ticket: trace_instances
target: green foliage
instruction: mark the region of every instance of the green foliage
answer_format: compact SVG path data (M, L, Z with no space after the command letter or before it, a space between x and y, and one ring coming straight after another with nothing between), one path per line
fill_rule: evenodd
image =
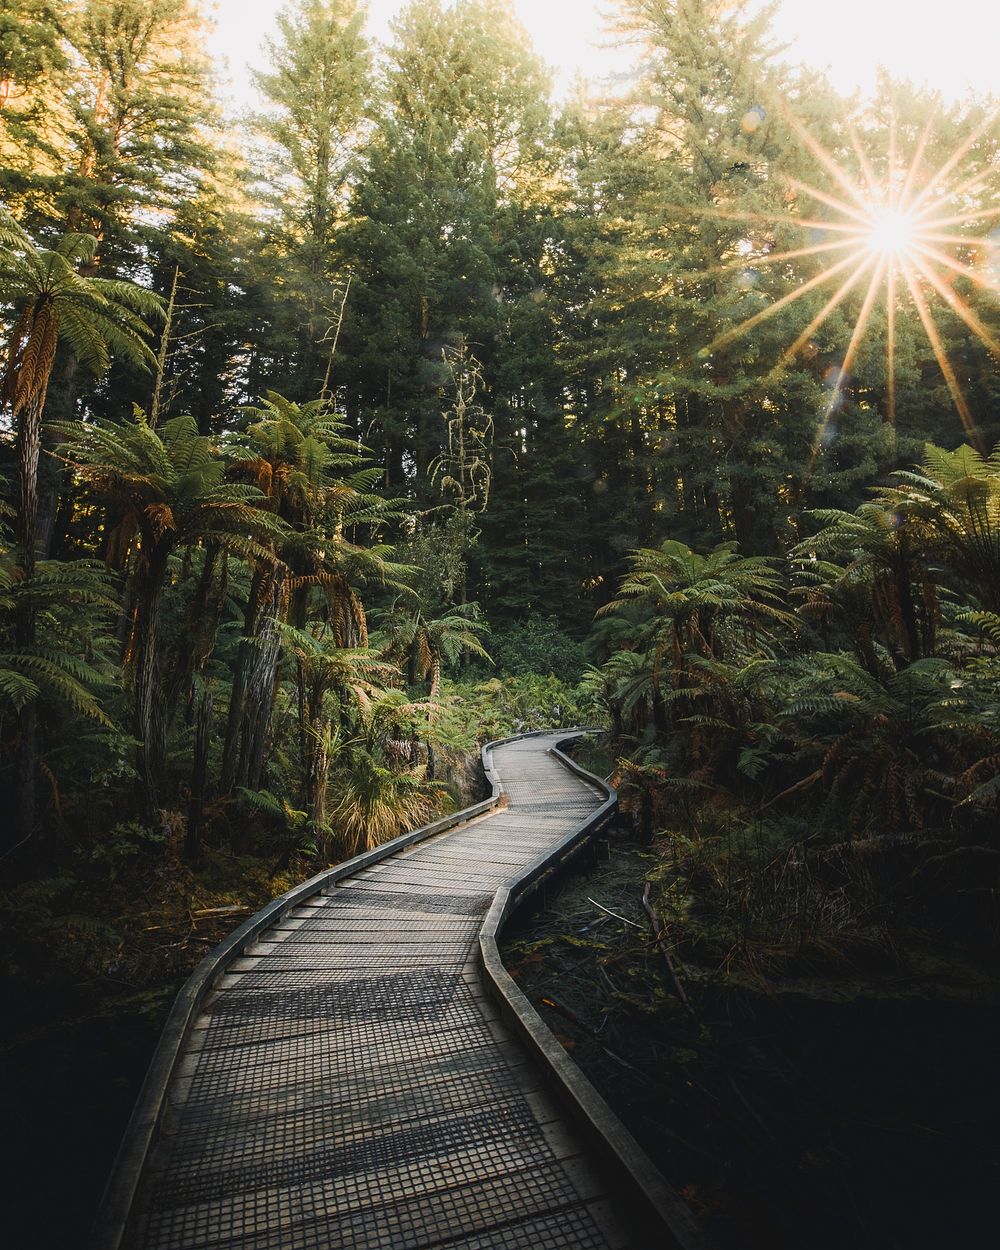
M480 639L490 631L476 603L457 606L432 619L427 619L419 608L413 611L397 606L387 617L384 628L386 654L395 659L408 674L412 683L427 682L428 698L435 700L440 689L443 672L448 668L454 668L462 657L470 654L491 663L490 656Z
M277 15L278 39L268 42L270 69L253 75L267 109L255 121L264 143L257 174L265 186L272 221L260 259L267 288L280 288L283 296L274 302L268 340L260 345L275 362L269 383L298 398L309 398L320 392L329 396L335 351L349 293L349 275L339 279L335 239L344 222L346 191L364 134L366 106L373 91L370 46L364 34L364 7L353 0L296 0ZM286 359L280 359L282 345L288 349Z
M584 724L600 724L603 715L585 691L562 681L554 675L524 674L478 682L464 681L444 684L444 711L466 726L466 733L479 743L536 728L566 728Z
M356 746L350 752L349 765L330 811L331 823L338 832L344 852L349 856L371 848L409 829L420 826L431 818L440 799L440 790L425 781L420 770L395 767L383 755Z
M905 473L854 511L822 510L813 514L822 527L793 550L791 564L741 558L726 544L703 558L675 541L637 552L617 598L604 610L610 620L634 601L647 608L613 637L623 648L586 673L583 686L609 711L617 735L637 740L629 776L642 777L646 804L656 806L655 791L722 787L757 810L793 813L811 807L823 831L881 833L947 828L960 837L979 836L998 796L997 631L995 613L960 608L988 595L995 471L991 461L965 448L951 455L931 446L921 473ZM845 650L806 648L807 635L791 630L789 603L799 600L799 614Z
M744 816L764 831L759 847L732 853L752 868L754 887L729 892L752 937L779 929L780 892L765 863L803 837L914 835L985 844L1000 801L1000 454L976 451L1000 412L996 370L959 313L959 296L992 335L997 312L964 271L933 306L944 346L968 392L969 446L964 446L923 327L901 304L895 326L897 425L891 425L881 301L834 405L826 376L841 365L861 296L847 295L792 357L788 351L830 296L814 283L826 256L808 252L806 183L837 191L784 106L848 168L857 162L841 103L825 83L773 56L768 12L714 0L627 0L620 23L642 48L633 94L600 103L581 90L561 108L510 4L416 0L399 14L389 48L372 45L355 0L290 0L256 81L262 99L249 158L221 127L211 98L203 16L192 0L75 0L62 7L28 0L0 14L0 269L7 435L0 443L4 495L20 514L19 550L0 564L0 787L45 793L27 823L63 855L76 843L97 851L91 867L124 880L139 863L263 851L285 868L370 845L440 810L450 764L487 737L603 719L612 727L630 800L650 829L679 811L692 837ZM893 116L901 148L916 145L933 110L925 162L940 165L978 120L886 79L870 106L849 109L861 148L884 152ZM967 161L966 212L989 212L997 127L985 123ZM802 918L824 891L801 885ZM170 304L160 344L149 334Z
M40 561L29 579L18 575L7 558L0 560L0 622L13 622L28 609L35 620L35 636L30 644L18 646L12 632L0 627L0 716L15 713L36 700L48 707L71 710L110 726L111 722L99 702L108 684L110 664L102 650L101 635L117 605L113 580L101 566L87 561L68 562Z
M555 616L532 615L524 620L513 623L493 633L491 641L492 654L499 673L520 676L531 674L552 674L567 684L579 681L585 665L583 646L563 632Z
M153 830L140 822L130 821L115 825L106 838L97 843L90 852L90 861L106 872L113 882L122 871L140 861L145 865L163 858L169 842L168 836L161 830Z

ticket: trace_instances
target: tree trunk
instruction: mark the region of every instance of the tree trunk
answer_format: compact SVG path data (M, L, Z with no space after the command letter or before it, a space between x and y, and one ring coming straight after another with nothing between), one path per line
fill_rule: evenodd
M238 657L232 683L227 721L227 727L220 778L220 789L223 794L230 794L235 786L239 760L239 745L245 712L246 679L251 641L248 637L244 637L240 645Z
M310 756L308 810L313 833L326 852L326 809L330 762L330 723L323 720L321 716L316 716L312 723L312 748Z
M19 562L25 581L29 581L35 572L38 503L37 476L41 437L41 400L30 401L20 414L19 445L19 507L18 512ZM18 718L17 788L18 798L17 830L19 839L27 839L34 831L37 819L38 731L37 704L32 700L21 709ZM31 651L35 646L36 626L34 610L30 603L22 602L18 606L14 627L16 648L21 651Z
M30 400L20 414L19 429L19 505L18 512L19 562L25 579L30 579L35 572L38 508L38 471L41 443L41 419L40 400ZM33 635L33 621L30 629Z
M71 471L62 461L49 455L40 458L37 481L38 507L36 545L43 557L48 558L57 553L62 545L66 523L72 515L72 504L70 487ZM51 379L47 390L40 431L41 447L48 452L53 451L60 439L46 434L46 426L53 421L72 421L75 410L78 386L78 362L74 352L60 346L53 372L54 386Z
M296 678L300 772L305 808L309 810L308 806L311 782L312 754L309 749L308 734L309 717L308 715L304 672L301 657L296 660Z
M661 695L658 690L654 690L652 697L653 722L658 734L665 735L668 733L670 726L665 703Z
M244 629L232 683L220 781L220 787L223 794L230 794L235 784L239 768L239 747L245 718L247 681L251 665L251 655L265 579L263 571L257 568L253 576L245 612Z
M258 618L260 623L250 654L250 666L247 677L240 759L237 776L239 783L253 790L260 786L276 688L281 638L279 628L285 602L285 578L282 569L272 573L268 596Z
M168 727L173 724L182 693L190 690L195 672L200 672L214 647L222 605L217 597L212 608L212 589L218 554L218 546L210 541L206 546L203 566L185 616L185 625L181 632L173 655L168 662L170 675L165 700Z
M185 858L192 863L199 863L201 856L201 826L206 787L213 708L213 695L211 683L205 683L198 700L195 724L195 738L191 785L185 845Z
M160 680L159 629L160 598L167 570L168 549L164 545L149 553L147 568L137 588L133 647L135 732L138 740L138 767L142 788L142 815L152 825L159 822L159 787L162 776L165 750L165 728L163 698Z

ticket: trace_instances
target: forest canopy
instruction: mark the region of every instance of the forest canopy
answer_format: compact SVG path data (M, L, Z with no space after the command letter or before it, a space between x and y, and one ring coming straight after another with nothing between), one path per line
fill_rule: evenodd
M1000 618L1000 481L995 244L998 123L988 101L955 105L884 75L874 99L841 99L819 73L787 67L772 43L768 11L720 0L623 0L613 20L636 58L630 89L604 92L582 83L563 101L507 3L417 0L401 9L385 47L366 36L364 6L351 0L291 0L255 74L256 111L224 117L205 44L209 18L195 0L7 0L0 8L0 310L2 320L0 784L12 812L7 846L83 862L253 849L285 868L343 856L463 799L455 761L479 740L514 728L603 718L613 731L623 788L650 829L681 804L785 822L784 837L817 820L829 837L894 834L940 849L942 837L970 854L995 822L1000 776L997 734Z

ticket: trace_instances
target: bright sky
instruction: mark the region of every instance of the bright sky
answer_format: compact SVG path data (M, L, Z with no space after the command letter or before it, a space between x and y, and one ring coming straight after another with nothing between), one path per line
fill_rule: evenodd
M973 91L984 95L997 89L1000 46L1000 6L990 0L784 0L774 28L780 42L790 44L784 58L826 69L836 87L846 92L872 90L880 63L897 76L936 87L951 100ZM614 0L514 0L516 8L540 55L556 72L557 91L563 92L578 72L595 79L630 69L629 50L608 48L601 13L614 6ZM281 0L206 0L217 22L212 51L223 61L223 76L230 81L230 98L237 107L253 103L246 65L262 65L261 43L273 30L274 13L282 6ZM401 0L369 0L370 29L377 37L388 39L388 19L402 6Z

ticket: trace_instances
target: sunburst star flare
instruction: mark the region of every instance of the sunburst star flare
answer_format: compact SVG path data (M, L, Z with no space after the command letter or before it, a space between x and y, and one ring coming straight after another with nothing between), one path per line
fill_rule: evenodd
M814 446L819 447L875 308L884 302L887 334L887 419L896 424L895 358L900 298L909 297L970 440L979 446L973 415L934 319L930 298L938 298L1000 361L1000 341L952 285L960 275L979 288L1000 292L1000 284L987 265L974 265L942 248L961 249L989 258L996 249L995 239L960 232L961 227L982 226L1000 216L1000 204L969 207L969 198L997 179L995 165L962 177L962 162L996 121L998 113L988 114L935 170L926 168L925 157L932 134L931 123L924 127L908 165L900 169L895 124L891 125L885 175L877 176L872 158L850 126L848 131L862 177L854 179L799 120L785 112L791 127L836 185L836 191L819 189L798 179L786 178L788 188L820 208L816 215L742 213L727 207L709 211L723 219L751 221L766 225L795 223L813 233L812 245L751 258L745 255L717 269L767 265L834 253L831 263L765 308L719 334L703 356L735 340L824 284L840 278L839 286L766 378L771 382L866 276L862 305L828 399Z

